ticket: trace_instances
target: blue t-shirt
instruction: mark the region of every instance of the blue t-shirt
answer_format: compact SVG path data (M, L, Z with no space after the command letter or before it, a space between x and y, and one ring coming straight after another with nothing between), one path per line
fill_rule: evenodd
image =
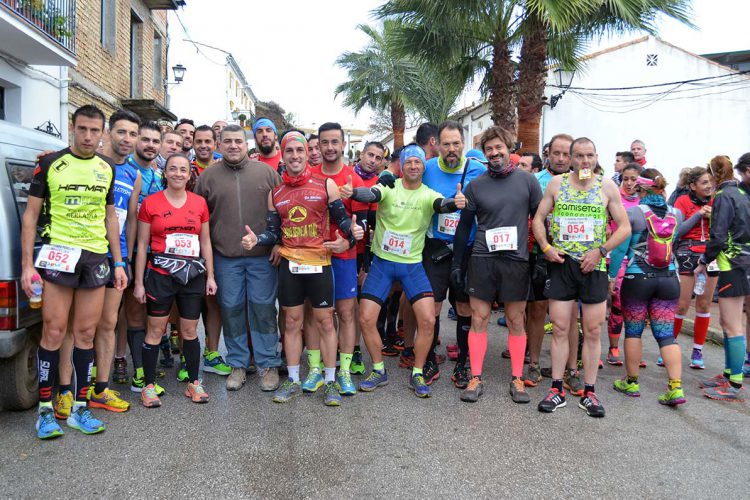
M123 164L115 165L114 198L114 206L117 214L120 230L120 243L122 258L124 259L128 257L126 234L126 224L128 207L133 191L138 171L126 160ZM108 255L111 257L111 251Z
M546 190L546 188L551 179L557 175L552 173L549 169L546 168L534 174L539 183L543 194Z
M447 198L456 196L456 184L460 183L465 169L466 175L462 187L462 193L471 181L484 173L486 169L482 164L472 159L464 159L464 165L453 172L448 172L440 166L438 156L427 161L423 178L423 183ZM453 242L454 237L460 215L460 211L450 214L434 214L427 232L427 237L443 240L449 243ZM473 242L476 226L476 222L472 227L469 239L469 245Z
M163 190L162 181L163 175L161 171L150 167L144 168L137 163L132 154L127 157L127 164L141 173L142 183L141 191L139 194L138 206L140 210L140 205L147 196Z

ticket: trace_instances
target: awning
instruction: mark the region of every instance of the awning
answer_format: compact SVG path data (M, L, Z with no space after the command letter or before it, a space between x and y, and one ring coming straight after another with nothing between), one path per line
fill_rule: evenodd
M177 121L177 116L164 107L159 103L152 99L129 99L120 101L123 107L137 114L143 121L156 121L162 119L173 121Z

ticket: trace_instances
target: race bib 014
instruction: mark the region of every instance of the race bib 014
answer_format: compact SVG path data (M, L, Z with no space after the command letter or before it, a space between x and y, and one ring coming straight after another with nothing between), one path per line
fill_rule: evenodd
M383 240L380 247L386 252L391 254L405 257L409 255L412 244L412 236L396 233L389 230L385 230L383 236Z

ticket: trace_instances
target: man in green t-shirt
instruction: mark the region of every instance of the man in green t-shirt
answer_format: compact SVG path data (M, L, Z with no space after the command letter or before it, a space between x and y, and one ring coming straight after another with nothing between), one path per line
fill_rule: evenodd
M367 347L373 362L373 369L369 376L358 385L360 390L368 392L388 383L381 352L382 342L376 324L380 310L394 282L400 282L413 308L419 326L415 343L415 361L409 385L418 397L430 397L430 388L426 383L422 373L427 354L432 343L434 324L434 301L432 289L421 262L425 236L434 213L449 213L464 208L466 202L459 183L455 198L446 198L421 183L425 167L425 153L419 146L412 144L403 148L399 157L404 178L396 181L392 189L379 185L368 188L363 187L352 189L348 186L342 187L341 196L367 203L378 203L375 231L372 247L374 258L362 289L360 304L360 323Z

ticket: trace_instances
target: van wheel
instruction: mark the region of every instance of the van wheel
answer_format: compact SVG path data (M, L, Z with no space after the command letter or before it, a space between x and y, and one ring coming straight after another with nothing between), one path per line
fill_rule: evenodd
M14 357L0 360L0 378L3 382L0 386L0 400L4 409L9 410L22 410L29 409L37 403L38 397L37 352L39 341L38 335L28 334L23 348Z

